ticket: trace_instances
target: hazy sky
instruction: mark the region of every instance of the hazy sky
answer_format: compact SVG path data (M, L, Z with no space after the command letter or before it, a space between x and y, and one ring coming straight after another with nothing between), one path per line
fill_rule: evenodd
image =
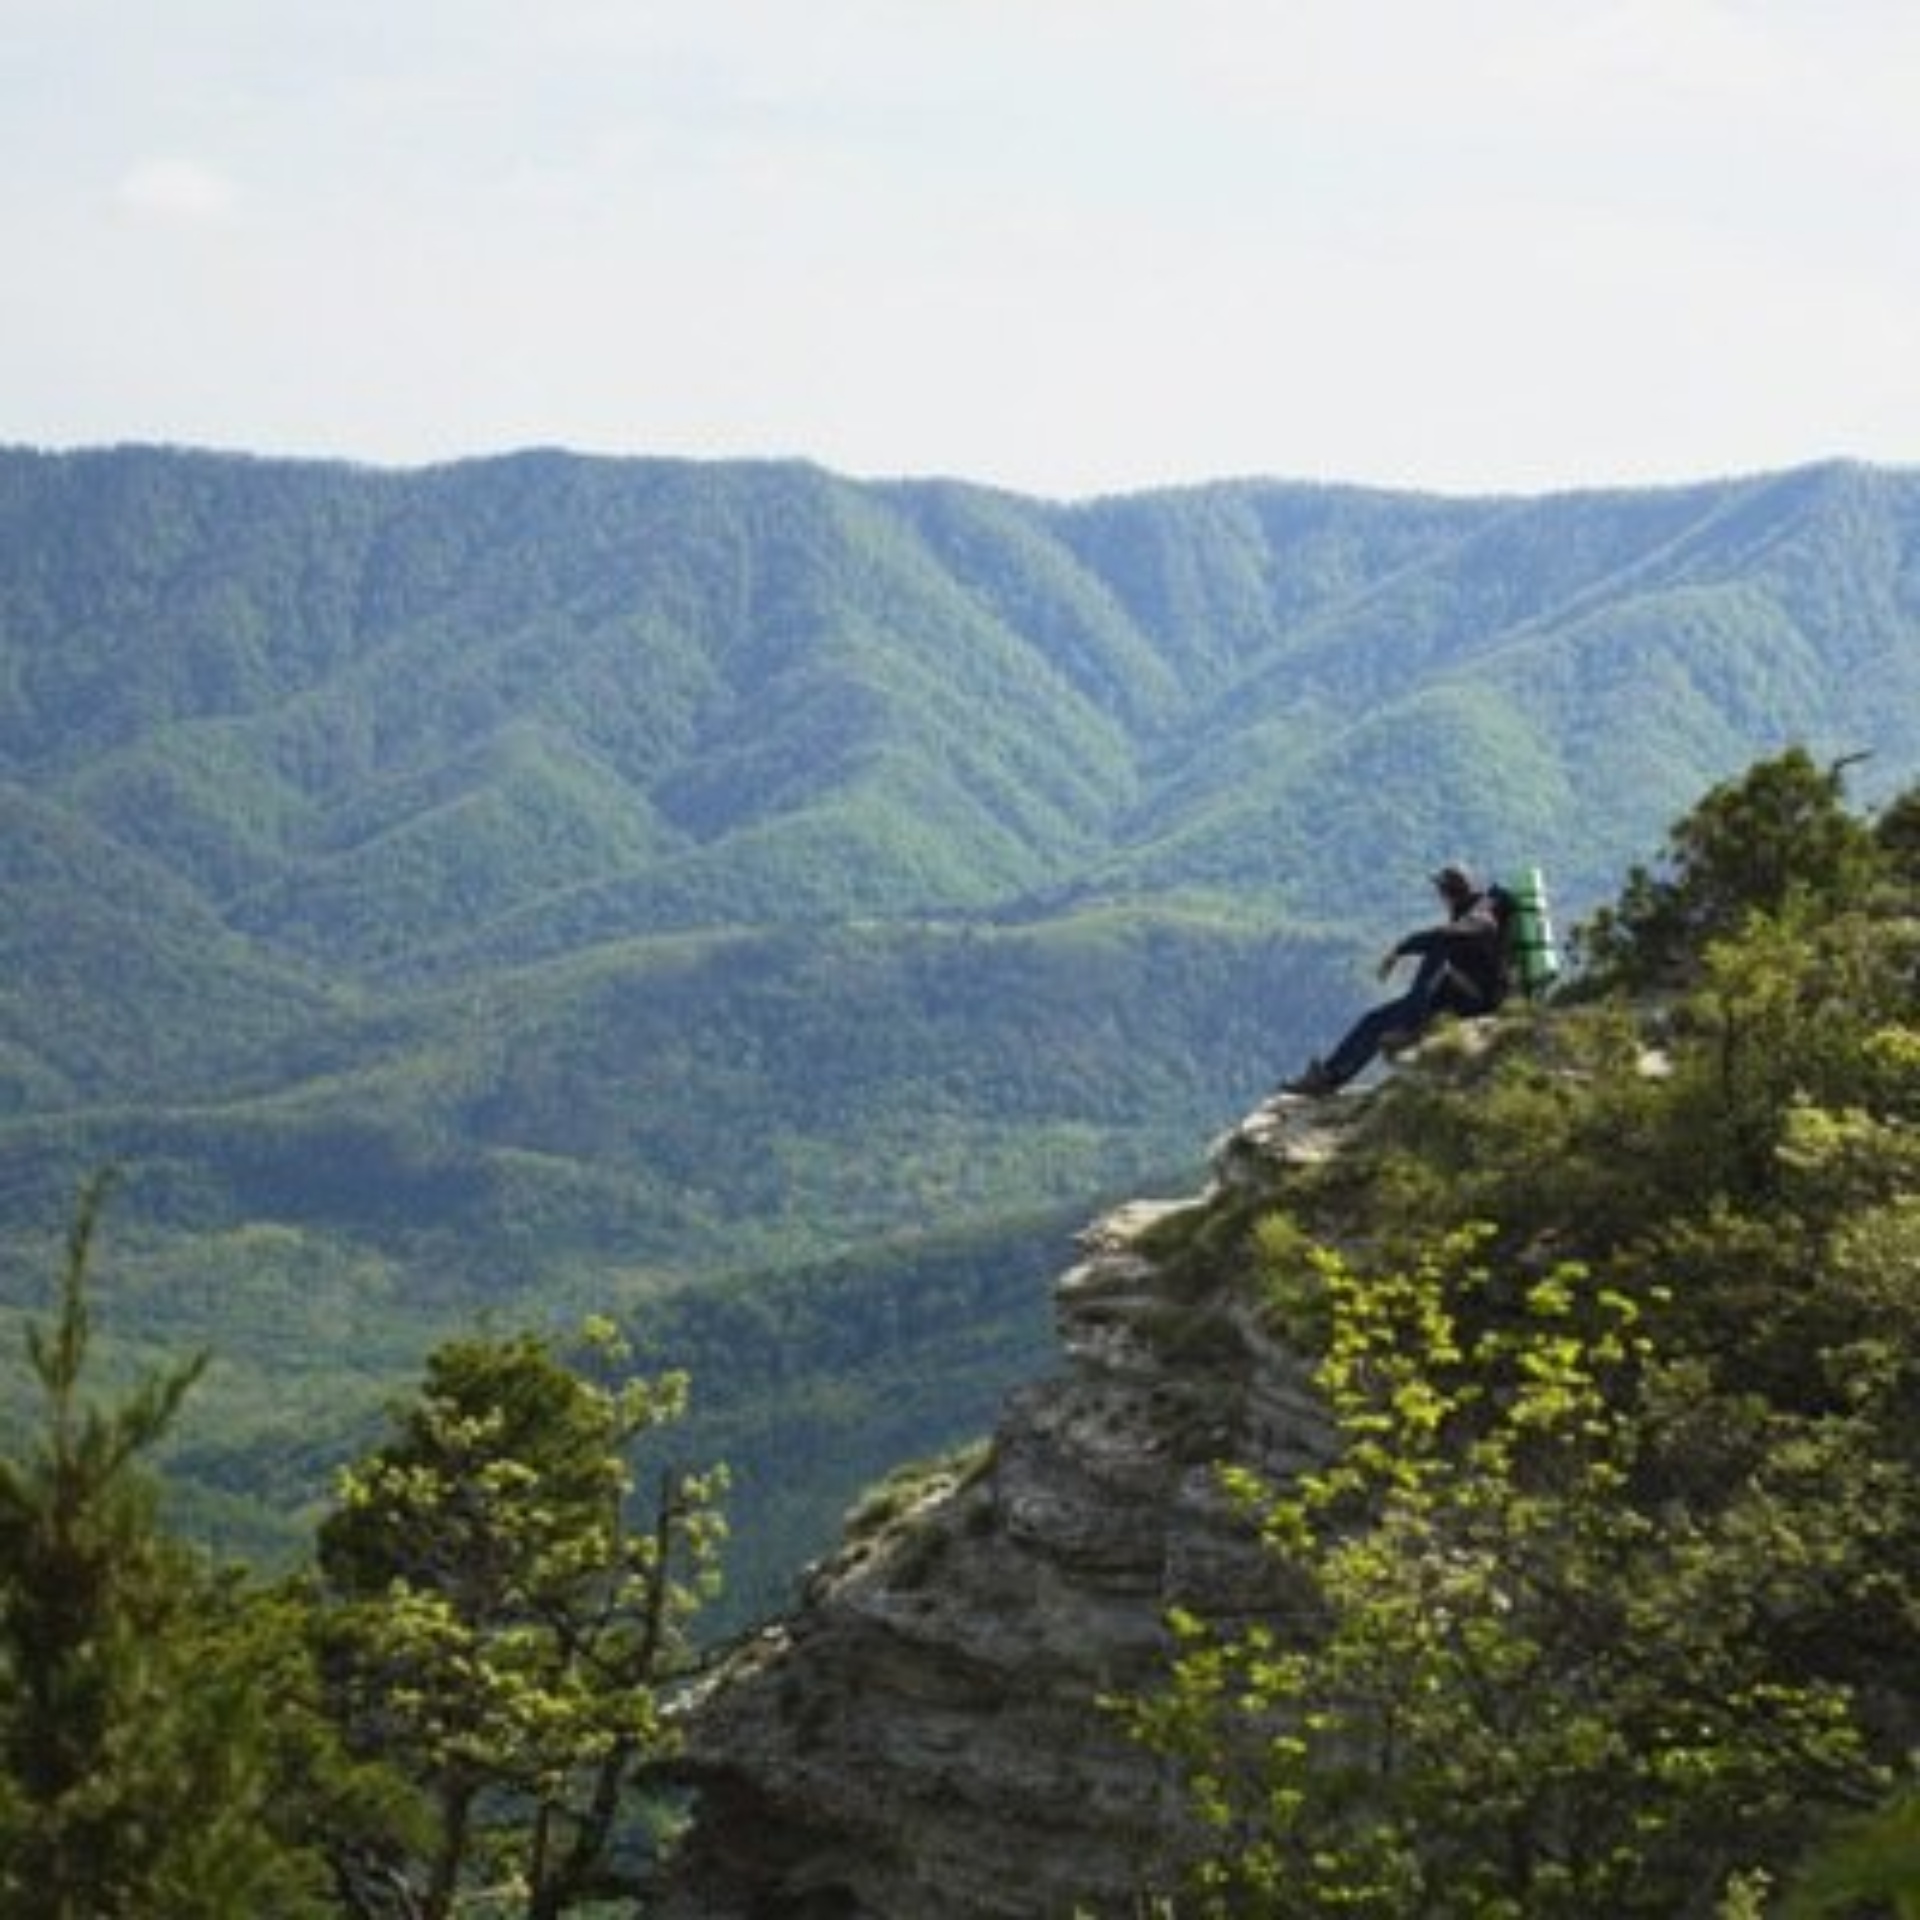
M1252 473L1467 491L1699 477L1844 454L1900 465L1920 460L1920 5L1913 0L0 0L0 441L57 446L146 439L407 464L535 444L620 453L805 456L857 475L948 473L1061 496Z

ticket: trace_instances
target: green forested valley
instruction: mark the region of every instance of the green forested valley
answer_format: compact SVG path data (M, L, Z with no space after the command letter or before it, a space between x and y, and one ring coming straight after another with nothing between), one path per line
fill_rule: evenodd
M130 448L0 455L0 1335L37 1306L81 1181L103 1163L122 1169L94 1264L104 1366L208 1348L214 1361L166 1441L172 1502L198 1536L265 1559L299 1551L337 1463L367 1443L385 1403L452 1329L616 1318L645 1356L694 1371L693 1428L735 1464L733 1591L743 1613L765 1604L850 1492L894 1460L978 1432L1005 1382L1046 1363L1047 1287L1071 1227L1110 1195L1190 1176L1211 1134L1253 1102L1368 991L1360 960L1427 906L1420 877L1437 858L1547 870L1568 917L1595 901L1701 788L1791 740L1824 761L1864 752L1852 789L1870 800L1909 778L1920 710L1920 480L1845 464L1661 490L1462 500L1255 481L1065 504L946 482L856 483L807 466L587 459L546 451L407 472Z
M1001 1538L1033 1503L958 1504L1024 1444L1013 1433L875 1488L855 1518L894 1570L864 1592L875 1638L933 1635L927 1589L953 1579L974 1608L946 1653L1128 1734L1154 1763L1151 1833L1124 1825L1136 1890L1073 1911L1172 1920L1902 1920L1920 1898L1913 1741L1920 1704L1919 1028L1920 783L1864 815L1845 802L1845 773L1793 748L1713 787L1588 923L1583 973L1552 1001L1437 1030L1378 1091L1288 1110L1318 1140L1149 1219L1129 1254L1161 1276L1140 1342L1220 1397L1195 1403L1168 1363L1134 1413L1227 1452L1189 1455L1265 1578L1212 1585L1168 1561L1166 1635L1138 1686L1096 1692L1042 1629ZM221 1388L207 1359L97 1338L130 1304L105 1278L113 1181L90 1180L38 1279L13 1430L0 1445L0 1913L71 1920L407 1920L648 1913L689 1892L671 1911L818 1915L823 1891L785 1804L736 1795L734 1855L675 1845L689 1788L677 1714L728 1683L696 1647L741 1483L713 1465L715 1448L748 1460L763 1512L851 1444L908 1445L1033 1349L1004 1334L1038 1278L1011 1249L957 1235L659 1295L641 1333L591 1312L566 1329L444 1328L316 1503L284 1577L223 1569L155 1499L157 1463L192 1464L191 1408ZM1254 1371L1276 1395L1305 1384L1324 1423L1309 1458L1270 1478L1244 1462L1218 1412ZM835 1716L805 1672L803 1615L777 1679L816 1760L838 1740L898 1766L914 1737ZM938 1783L957 1732L1004 1707L933 1664L905 1666L947 1718L909 1765ZM289 1228L255 1224L200 1284L242 1289ZM987 1659L982 1604L1033 1637L1014 1666ZM1006 1842L1083 1852L1042 1801ZM730 1383L727 1414L696 1423L683 1368ZM762 1851L780 1894L743 1906L738 1850ZM301 1349L300 1285L280 1250L287 1348ZM944 1476L951 1506L938 1532L922 1497ZM898 1717L911 1702L897 1672L876 1692ZM1116 1606L1087 1633L1136 1637ZM984 1586L956 1581L970 1551L988 1559ZM877 1910L828 1882L830 1911Z

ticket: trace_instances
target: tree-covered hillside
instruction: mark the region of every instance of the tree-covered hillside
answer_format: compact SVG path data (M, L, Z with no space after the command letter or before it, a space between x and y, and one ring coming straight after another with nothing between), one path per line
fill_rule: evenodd
M271 1455L275 1421L354 1419L442 1326L493 1305L645 1301L718 1274L769 1273L938 1232L982 1233L1191 1165L1200 1142L1317 1043L1363 989L1353 957L1425 905L1419 877L1438 856L1549 870L1564 907L1581 906L1694 790L1791 738L1825 755L1878 750L1862 788L1900 777L1915 733L1920 482L1847 465L1663 491L1464 501L1254 481L1066 505L952 483L857 484L807 466L513 456L409 473L119 448L0 456L0 1232L26 1272L89 1169L110 1158L127 1168L108 1291L129 1340L217 1337L232 1375L227 1415Z
M858 485L803 466L695 465L528 455L407 474L132 451L0 457L0 758L8 782L153 859L261 948L371 982L447 976L661 930L1007 908L1072 893L1218 886L1263 908L1308 913L1446 804L1460 842L1503 860L1536 853L1585 897L1706 779L1789 737L1851 749L1900 747L1915 693L1912 539L1920 492L1908 477L1841 465L1686 489L1467 502L1252 482L1064 507L951 484Z
M1271 1110L1224 1142L1213 1187L1106 1234L1106 1285L1082 1288L1067 1377L1016 1395L990 1441L876 1487L801 1609L706 1662L687 1631L711 1592L731 1494L711 1448L742 1442L781 1499L866 1385L875 1277L853 1260L654 1301L639 1334L764 1396L690 1431L684 1377L604 1315L557 1334L470 1328L442 1338L306 1522L295 1578L213 1567L156 1510L152 1461L214 1378L175 1351L102 1379L99 1184L88 1188L27 1334L18 1430L0 1435L0 1912L193 1920L456 1920L457 1915L895 1913L1161 1915L1207 1920L1892 1920L1920 1902L1915 1743L1920 1723L1920 1026L1920 784L1866 815L1845 802L1845 773L1793 748L1712 789L1591 925L1591 968L1564 999L1432 1032L1382 1089ZM982 1342L1010 1273L996 1251L955 1239L881 1278L895 1354L917 1350L932 1400L973 1369L1036 1361ZM854 1398L792 1401L795 1347L832 1363ZM1126 1517L1146 1505L1164 1528L1143 1560Z

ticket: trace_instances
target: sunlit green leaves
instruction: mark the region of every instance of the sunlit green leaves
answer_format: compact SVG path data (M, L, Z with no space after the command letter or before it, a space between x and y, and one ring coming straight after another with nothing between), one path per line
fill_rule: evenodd
M625 1376L622 1341L604 1318L589 1323L581 1364L570 1366L535 1336L453 1341L432 1354L418 1396L399 1412L396 1438L341 1474L336 1508L321 1531L322 1604L316 1620L334 1705L351 1747L408 1778L429 1814L430 1839L390 1860L428 1920L449 1914L472 1889L517 1888L510 1909L536 1920L629 1885L633 1866L615 1867L614 1847L630 1844L643 1770L671 1746L658 1691L685 1653L685 1625L715 1587L725 1475L666 1469L642 1488L633 1448L685 1413L684 1375ZM366 1850L365 1835L334 1836L342 1860Z
M1224 1915L1565 1916L1758 1915L1826 1828L1886 1794L1899 1773L1920 1665L1920 1255L1911 907L1899 869L1837 805L1837 781L1793 755L1716 794L1676 838L1677 878L1630 890L1622 922L1667 990L1656 1009L1582 1005L1512 1026L1476 1055L1433 1061L1382 1099L1368 1139L1289 1190L1289 1211L1251 1234L1272 1328L1312 1353L1337 1442L1325 1467L1272 1487L1242 1468L1223 1478L1275 1555L1275 1610L1260 1623L1180 1620L1169 1686L1134 1708L1138 1730L1192 1782L1198 1911ZM1897 1798L1873 1826L1843 1826L1795 1911L1851 1913L1847 1899L1913 1900Z
M1773 1472L1718 1513L1644 1510L1631 1495L1646 1475L1639 1383L1661 1365L1640 1304L1570 1263L1504 1291L1512 1311L1489 1313L1499 1276L1481 1261L1485 1232L1449 1235L1418 1269L1364 1272L1328 1250L1319 1258L1332 1320L1319 1378L1342 1440L1330 1466L1266 1489L1243 1470L1226 1477L1303 1595L1285 1622L1217 1633L1183 1616L1172 1686L1136 1708L1136 1730L1187 1768L1197 1819L1210 1834L1198 1879L1206 1912L1238 1915L1665 1916L1814 1803L1840 1804L1876 1779L1846 1686L1776 1665L1772 1624L1815 1606L1861 1568L1853 1500L1835 1508L1852 1454L1784 1453Z

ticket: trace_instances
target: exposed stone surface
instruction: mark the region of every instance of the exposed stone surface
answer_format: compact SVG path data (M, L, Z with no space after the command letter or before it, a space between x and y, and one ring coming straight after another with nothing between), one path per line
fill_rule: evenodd
M800 1611L734 1654L685 1707L689 1776L700 1786L699 1813L667 1910L677 1920L1046 1920L1136 1913L1139 1889L1163 1877L1180 1840L1179 1801L1156 1763L1113 1726L1100 1697L1144 1682L1162 1659L1168 1606L1225 1616L1273 1603L1272 1572L1216 1489L1215 1464L1238 1459L1280 1476L1322 1456L1326 1435L1302 1361L1262 1331L1252 1301L1222 1277L1234 1263L1194 1253L1297 1165L1323 1158L1366 1103L1353 1097L1317 1104L1276 1100L1216 1145L1214 1185L1192 1200L1127 1205L1085 1231L1081 1259L1055 1288L1064 1370L1009 1396L990 1448L970 1470L938 1474L899 1511L854 1532L838 1556L814 1575Z

